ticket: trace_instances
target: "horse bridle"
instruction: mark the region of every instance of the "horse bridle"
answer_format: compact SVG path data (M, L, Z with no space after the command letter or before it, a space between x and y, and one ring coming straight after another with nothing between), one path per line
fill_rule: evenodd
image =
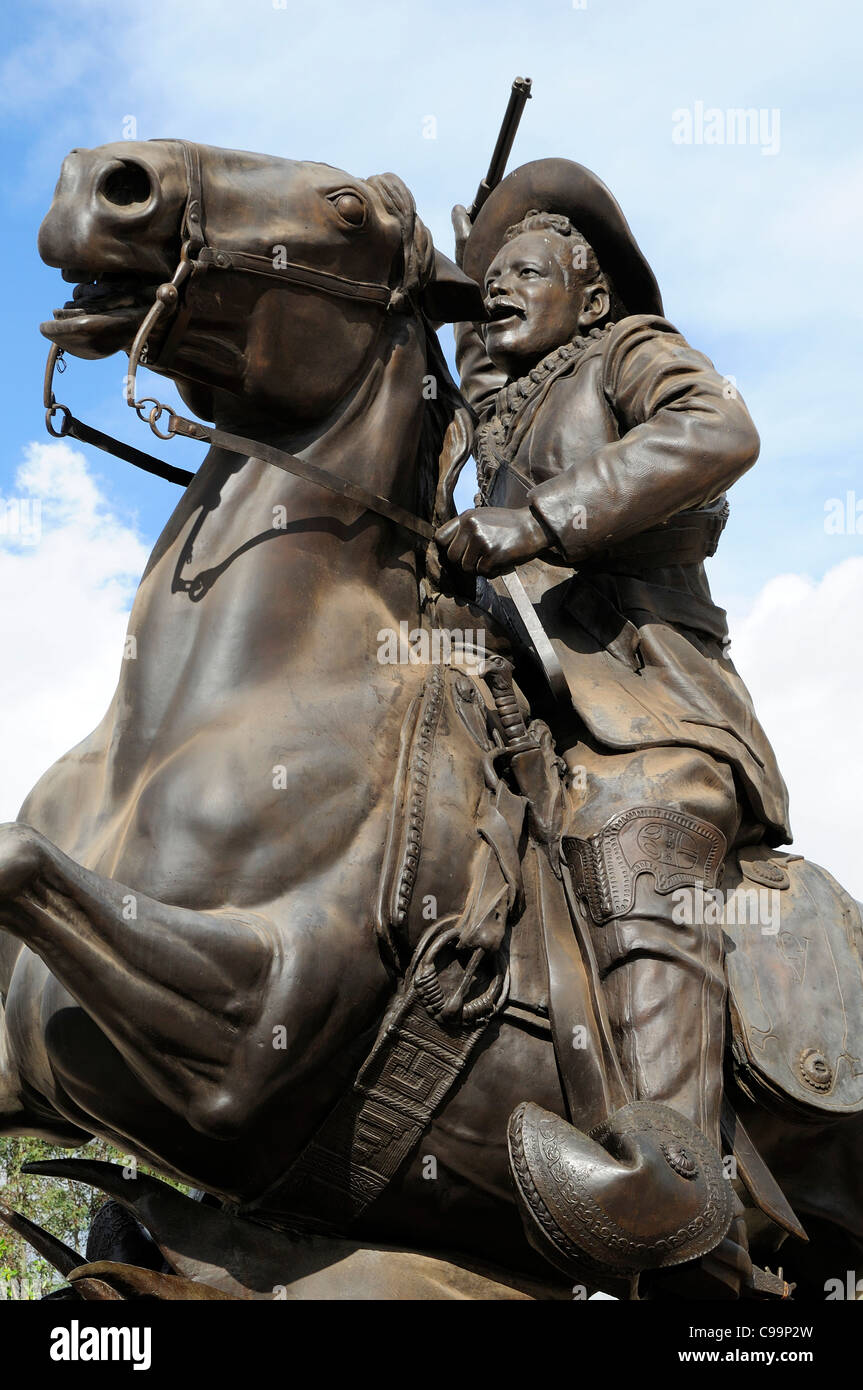
M256 457L381 514L424 539L433 539L434 527L424 519L358 485L280 449L189 420L152 397L136 398L137 367L150 363L164 369L173 361L191 315L188 293L180 294L187 282L203 272L233 270L296 285L327 295L378 305L385 313L407 307L403 291L380 282L359 281L294 262L278 262L252 252L228 250L211 245L206 236L200 150L188 141L170 141L183 151L186 181L186 200L182 219L180 258L171 279L158 287L153 301L138 329L129 352L129 367L125 382L125 401L159 438L167 440L178 434L249 457ZM68 406L56 402L53 387L54 372L65 370L64 352L57 344L52 344L47 359L43 395L48 433L58 438L71 437L99 448L156 475L187 486L195 475L125 444L75 418ZM157 325L169 315L174 318L157 358L149 358L150 339ZM159 420L167 413L167 429L159 429ZM53 423L56 414L62 417L58 427Z
M253 253L229 251L211 246L206 237L199 147L186 141L172 141L183 150L187 193L181 228L180 258L171 280L160 285L133 341L125 385L125 401L161 440L179 435L249 458L257 458L372 511L428 542L434 539L436 528L431 522L353 482L283 450L181 417L154 398L135 399L137 367L148 362L148 344L154 328L166 314L175 317L155 364L163 368L172 361L191 313L187 294L181 301L181 288L192 277L208 270L237 270L351 300L378 304L385 312L408 309L409 303L401 289L380 283L358 281L292 262L277 265L270 259ZM48 432L56 438L73 437L169 481L187 486L196 475L121 442L77 419L68 407L57 402L53 390L54 370L66 370L62 349L52 343L47 360L43 394ZM516 570L501 576L554 695L564 700L569 698L568 685L559 661ZM158 423L167 412L167 431L159 430ZM62 418L58 429L52 423L57 412Z
M384 283L359 281L295 262L281 261L255 253L217 248L208 242L205 227L203 187L199 147L186 141L170 141L180 146L184 159L187 194L182 222L180 259L171 281L158 287L153 305L140 326L130 351L130 368L126 384L126 403L137 409L135 398L135 378L138 365L148 363L148 345L153 329L166 312L174 314L174 322L155 362L162 370L173 361L191 313L188 295L180 297L180 290L185 281L208 270L234 270L295 285L350 300L376 304L388 311L401 303L399 292Z

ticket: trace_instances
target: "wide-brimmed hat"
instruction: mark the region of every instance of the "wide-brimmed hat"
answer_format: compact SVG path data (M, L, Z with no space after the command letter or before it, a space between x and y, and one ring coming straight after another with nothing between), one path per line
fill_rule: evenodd
M594 249L603 271L610 277L615 291L629 313L663 314L661 296L654 274L639 247L617 201L602 181L584 166L565 158L548 158L527 163L510 173L492 192L478 214L465 247L463 265L465 273L483 287L488 267L503 243L506 231L533 210L565 215Z

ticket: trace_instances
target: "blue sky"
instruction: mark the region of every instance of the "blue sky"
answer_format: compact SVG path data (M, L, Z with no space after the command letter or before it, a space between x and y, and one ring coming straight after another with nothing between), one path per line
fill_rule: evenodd
M0 67L5 239L2 494L12 496L25 447L44 438L40 400L45 347L37 326L65 296L58 273L40 265L36 233L67 150L122 139L126 117L135 117L138 138L170 136L329 162L361 175L393 168L409 184L438 244L450 251L449 206L469 199L485 169L513 76L530 75L535 83L511 163L554 154L575 158L597 171L617 196L660 281L668 317L740 387L762 436L762 460L731 493L732 518L710 573L716 599L740 622L752 686L763 689L778 731L785 707L774 669L758 671L759 628L746 628L770 584L792 575L768 624L788 623L787 641L802 652L803 626L821 621L813 596L833 569L862 555L861 536L825 533L825 502L852 490L863 499L859 419L863 170L859 60L862 20L847 1L755 0L585 0L395 2L212 0L121 6L113 0L37 0L6 15L7 53ZM130 570L157 536L176 499L173 487L86 449L86 468L116 526L136 538ZM147 449L157 444L121 403L122 360L72 362L62 384L77 414ZM674 112L706 109L754 108L779 115L773 154L755 144L676 144ZM829 707L831 687L853 679L841 651L861 646L859 608L855 605L832 640L833 656L812 645L808 665L823 664L825 686L809 703ZM159 447L170 460L196 466L201 449L179 441ZM861 761L849 729L842 778ZM796 746L793 728L784 727L776 742Z
M22 444L42 433L39 393L44 345L37 328L62 295L58 273L40 265L34 239L67 149L122 138L124 116L135 116L139 137L179 135L205 142L325 160L362 175L391 167L408 181L437 240L450 249L449 206L471 196L487 160L513 75L526 72L536 84L512 160L562 153L593 167L616 193L658 275L669 318L739 384L762 434L762 462L733 492L733 516L714 573L718 589L732 605L751 597L767 578L790 564L816 577L858 546L858 539L824 535L824 501L860 484L855 402L859 380L861 181L859 62L861 19L847 3L799 3L588 0L584 10L567 1L349 4L262 0L152 1L145 6L37 1L12 15L13 42L2 69L0 104L6 135L2 177L7 235L6 342L15 344L4 365L4 486ZM757 146L674 145L671 113L701 101L705 108L755 107L780 113L780 151L765 156ZM73 363L66 380L79 414L108 424L148 448L150 438L119 401L122 366L117 358L101 364ZM111 492L154 539L169 505L170 487L95 456ZM424 139L424 117L435 116L438 136ZM200 454L175 441L169 456Z

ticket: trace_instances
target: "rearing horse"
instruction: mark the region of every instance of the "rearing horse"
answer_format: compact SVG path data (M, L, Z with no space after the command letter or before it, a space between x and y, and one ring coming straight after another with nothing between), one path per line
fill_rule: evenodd
M0 1130L76 1146L96 1134L231 1203L252 1204L278 1182L351 1082L373 1039L394 983L381 949L381 868L392 833L393 779L409 711L422 706L429 665L380 661L380 633L425 626L423 557L404 528L351 499L248 457L213 447L179 503L149 561L130 616L128 652L114 698L100 726L44 775L0 840ZM446 317L441 268L406 187L392 174L361 181L328 166L159 141L111 145L69 155L39 239L42 256L77 284L73 299L43 330L59 347L86 358L128 348L150 314L156 367L174 378L190 410L224 430L291 453L426 519L451 500L451 476L439 477L439 458L458 459L467 444L457 398L426 316ZM509 1187L506 1118L525 1096L561 1116L566 1109L549 1033L527 997L527 1014L497 1019L424 1143L442 1168L437 1182L424 1182L418 1157L357 1227L363 1237L427 1250L450 1247L530 1276L542 1269L525 1241ZM439 916L462 913L485 844L475 822L495 773L469 678L439 715L474 753L439 780L445 826L409 864L415 901L433 895ZM835 1214L810 1172L795 1159L793 1200L831 1224ZM526 921L515 967L529 985L539 978L534 929ZM860 1195L844 1191L844 1220L854 1240L863 1237ZM831 1142L840 1162L860 1153L860 1125ZM766 1122L762 1139L780 1170L786 1130ZM453 317L473 317L468 285L451 283ZM404 928L409 956L424 924L414 915ZM190 253L208 264L206 275L188 271ZM596 1119L585 1081L584 1124Z
M401 527L259 461L212 450L179 503L147 565L128 625L136 657L123 662L118 689L99 728L44 775L2 838L2 1129L77 1145L94 1132L234 1202L264 1191L290 1163L362 1061L392 987L374 928L374 908L391 805L394 760L406 711L429 667L379 662L380 631L422 626L415 542ZM321 274L318 284L215 269L194 286L194 310L170 369L195 413L321 465L412 511L430 513L444 433L458 401L430 330L413 305L434 273L434 250L405 187L392 175L362 181L324 165L200 148L208 243L271 268L281 254ZM80 286L46 333L78 356L97 357L130 342L160 284L170 281L178 261L189 186L182 145L150 141L70 154L40 236L40 253ZM441 914L463 906L470 857L463 848L433 883ZM506 1190L505 1124L494 1140L501 1172L478 1182L506 1199L513 1242L524 1245ZM551 1050L534 1040L545 1102L561 1104ZM473 1169L487 1169L481 1115L465 1139ZM468 796L452 845L476 843ZM385 290L373 298L330 292L350 283ZM452 1213L452 1237L462 1243L463 1216ZM424 1206L445 1186L422 1183Z

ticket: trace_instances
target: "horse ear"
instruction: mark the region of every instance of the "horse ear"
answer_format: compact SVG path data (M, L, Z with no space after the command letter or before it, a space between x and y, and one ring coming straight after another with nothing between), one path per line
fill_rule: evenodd
M433 276L423 288L420 296L422 307L429 319L436 323L469 321L474 322L485 320L482 291L477 283L469 277L439 250L435 250Z

